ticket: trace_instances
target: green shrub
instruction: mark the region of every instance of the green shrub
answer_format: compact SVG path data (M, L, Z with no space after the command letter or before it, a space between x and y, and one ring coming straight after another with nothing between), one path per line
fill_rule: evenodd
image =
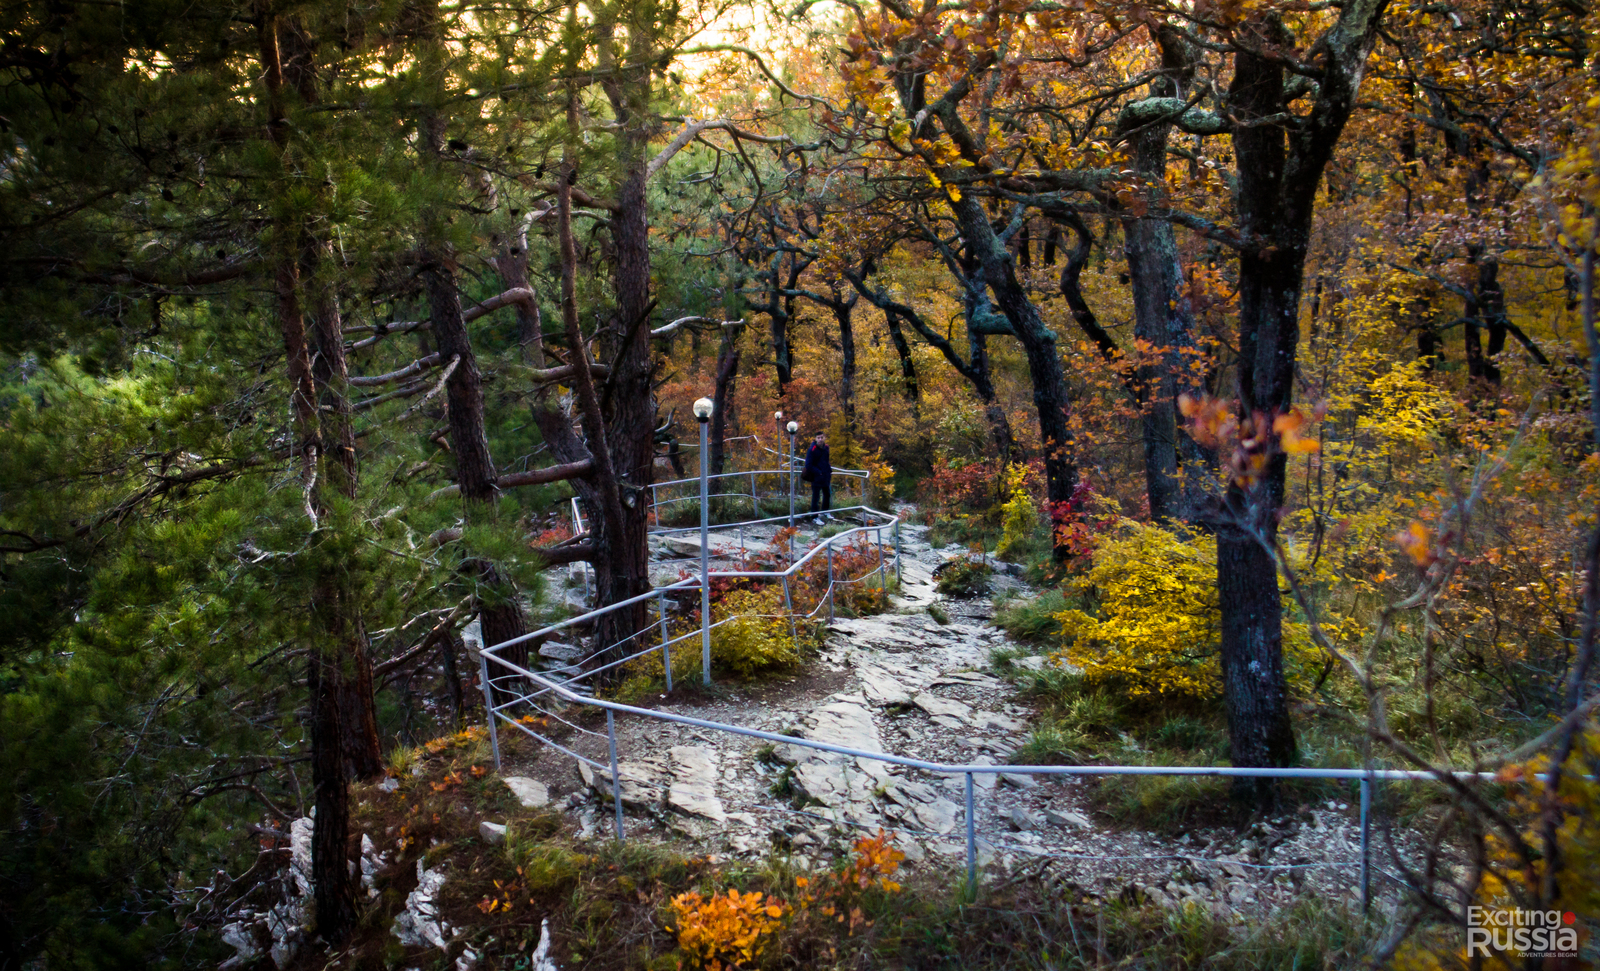
M947 596L969 598L977 596L986 591L993 569L986 561L972 557L962 557L947 563L941 571L936 587L939 592Z

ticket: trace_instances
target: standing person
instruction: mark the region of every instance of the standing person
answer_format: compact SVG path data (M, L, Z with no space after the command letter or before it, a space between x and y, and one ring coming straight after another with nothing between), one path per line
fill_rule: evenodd
M826 513L831 507L831 457L824 433L818 433L807 452L801 480L811 483L812 490L811 513Z

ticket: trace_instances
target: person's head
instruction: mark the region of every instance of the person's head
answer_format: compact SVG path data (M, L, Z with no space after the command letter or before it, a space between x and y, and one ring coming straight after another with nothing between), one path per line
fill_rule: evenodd
M826 438L825 433L819 431L814 440L817 445L826 445Z

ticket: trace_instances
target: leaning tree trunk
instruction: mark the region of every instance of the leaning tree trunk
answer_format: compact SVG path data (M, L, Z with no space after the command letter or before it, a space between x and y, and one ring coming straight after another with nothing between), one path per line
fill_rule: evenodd
M454 266L445 248L429 246L422 254L421 277L429 299L430 323L442 364L453 369L445 382L450 439L467 523L474 525L492 524L496 516L497 476L487 439L481 374L462 313ZM477 609L485 648L497 645L526 633L526 626L515 588L496 565L482 558L463 561L462 572L476 585ZM514 664L527 667L527 646L520 643L497 655ZM496 672L497 684L503 676Z
M917 373L909 344L901 326L898 316L893 312L885 311L885 321L892 345L895 349L901 372L903 397L910 403L914 419L920 417L920 388Z
M1046 326L1016 276L1010 253L995 233L975 194L966 193L952 205L967 243L977 257L998 306L1010 322L1026 354L1044 454L1047 496L1052 510L1072 501L1079 480L1073 454L1074 441L1068 421L1069 401L1055 334ZM1068 556L1071 550L1056 541L1053 553L1058 560Z

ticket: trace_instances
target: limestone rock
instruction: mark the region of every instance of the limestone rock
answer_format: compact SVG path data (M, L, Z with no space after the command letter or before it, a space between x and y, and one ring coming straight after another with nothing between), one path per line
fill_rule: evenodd
M548 805L550 800L549 791L545 783L527 777L509 776L501 780L513 794L524 808L541 808Z
M1007 816L1007 820L1012 830L1020 832L1029 832L1040 828L1040 820L1032 813L1022 807L1016 807L1011 809Z
M647 809L660 805L666 792L669 775L668 766L659 758L644 757L635 761L619 763L621 800L626 808ZM613 797L609 771L597 771L586 763L578 762L578 771L585 786L594 790L605 800Z
M1052 825L1063 828L1083 830L1093 829L1093 823L1086 817L1079 813L1073 812L1061 812L1047 809L1044 814L1045 820Z
M220 964L218 968L230 971L234 968L241 967L260 957L260 948L246 925L240 921L223 926L221 935L222 941L235 949L235 955Z
M391 931L404 946L430 946L444 948L448 946L450 929L439 914L437 907L437 897L447 879L442 867L432 870L426 868L422 859L417 860L418 885L408 896L405 910L396 916Z
M558 642L549 642L540 646L538 653L541 657L568 662L577 660L583 656L583 648Z
M958 810L956 804L942 796L928 785L915 781L897 778L884 787L887 797L907 809L916 822L928 830L943 835L952 832L956 825Z
M486 820L480 822L479 835L487 844L496 844L504 842L507 836L507 827L502 824L497 824Z
M912 703L926 712L937 722L943 717L955 720L957 726L969 721L972 714L970 706L958 701L944 699L925 691L911 698Z
M709 746L673 746L669 751L671 777L667 797L668 806L681 812L720 823L726 822L727 816L724 806L716 794L717 771L716 766L716 750Z

